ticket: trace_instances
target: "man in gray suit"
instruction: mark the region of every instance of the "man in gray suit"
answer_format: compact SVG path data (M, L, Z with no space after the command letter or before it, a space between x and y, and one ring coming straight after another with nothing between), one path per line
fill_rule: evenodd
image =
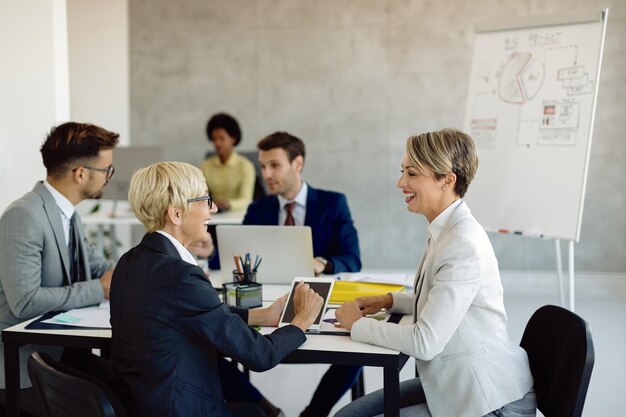
M119 135L92 124L68 122L52 128L41 148L43 162L47 170L46 180L37 183L33 190L11 204L0 217L0 323L2 329L51 311L64 310L96 304L107 298L114 265L95 253L92 247L87 243L80 219L74 207L85 199L98 199L102 197L103 189L113 174L112 156L113 148L117 145ZM30 386L26 368L27 358L34 349L21 348L21 386ZM5 384L3 350L0 345L1 389ZM27 389L22 391L27 398L33 394ZM51 350L59 358L61 350ZM26 408L32 401L23 401ZM24 410L33 414L33 408ZM71 356L66 351L63 358ZM4 388L0 395L4 399Z

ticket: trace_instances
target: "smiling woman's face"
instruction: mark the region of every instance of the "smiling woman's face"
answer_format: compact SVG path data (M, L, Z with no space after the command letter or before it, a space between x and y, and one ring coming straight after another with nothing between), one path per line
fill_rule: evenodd
M401 176L398 180L397 185L402 191L404 195L408 210L415 213L424 215L430 223L441 211L441 202L444 185L444 180L436 180L431 169L425 175L421 174L405 154L402 160Z
M210 236L207 227L210 220L215 212L217 212L217 207L214 203L210 208L207 200L201 200L188 203L189 205L187 212L181 223L182 243L185 247L194 242L202 241L205 242L209 240ZM208 195L208 189L206 189L203 195Z

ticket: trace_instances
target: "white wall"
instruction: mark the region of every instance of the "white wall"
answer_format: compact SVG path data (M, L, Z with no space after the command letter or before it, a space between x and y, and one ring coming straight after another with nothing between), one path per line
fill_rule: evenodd
M131 127L134 145L161 145L167 158L199 164L209 146L203 130L210 114L220 111L231 112L241 123L243 134L241 150L252 150L259 139L276 130L285 130L302 138L308 147L304 176L312 185L346 193L359 236L363 263L366 268L415 268L426 241L426 221L406 211L402 195L395 185L407 136L445 127L462 127L476 24L533 15L558 14L610 7L580 242L576 247L576 270L626 273L626 224L623 174L626 170L626 100L626 1L622 0L357 0L333 1L271 0L178 0L175 7L170 0L130 1ZM555 270L554 241L507 235L493 235L492 241L502 269L525 270ZM545 187L559 187L548 180ZM499 190L493 190L493 198L498 198Z
M67 48L62 42L66 35L65 13L66 5L65 0L14 1L0 0L0 50L2 54L2 64L0 68L0 211L4 210L8 204L32 188L37 180L44 178L45 172L39 151L44 136L51 126L69 116L69 106Z
M45 136L52 126L70 120L95 123L120 134L120 144L129 144L128 29L127 0L118 0L103 2L95 0L50 0L22 1L0 0L0 50L3 54L0 69L0 212L16 199L31 189L36 181L46 177L39 150Z
M68 29L70 84L70 108L72 120L93 123L120 134L120 145L129 145L129 80L128 57L128 13L127 0L68 0Z

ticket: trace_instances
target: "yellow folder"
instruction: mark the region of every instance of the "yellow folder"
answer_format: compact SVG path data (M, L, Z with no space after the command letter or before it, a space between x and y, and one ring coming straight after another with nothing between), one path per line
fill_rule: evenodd
M382 295L392 292L403 290L405 287L401 285L363 282L336 281L333 288L329 302L332 304L341 304L347 301L352 301L358 297Z

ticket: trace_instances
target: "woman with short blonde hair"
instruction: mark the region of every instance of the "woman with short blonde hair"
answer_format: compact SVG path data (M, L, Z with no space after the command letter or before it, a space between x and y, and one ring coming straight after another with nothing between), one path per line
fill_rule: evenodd
M195 241L209 239L207 226L216 208L200 170L183 162L161 162L137 171L131 180L129 199L131 206L147 231L140 244L121 257L112 278L110 298L112 336L111 357L115 375L120 382L120 390L130 415L139 417L156 415L174 417L203 415L220 416L266 416L256 404L229 402L224 401L218 367L219 353L233 358L252 370L263 371L273 367L306 340L304 332L318 316L322 303L322 298L305 284L299 284L294 298L296 314L292 324L264 336L249 326L276 326L286 300L286 294L267 308L249 310L224 306L212 285L187 248Z
M189 164L180 162L161 162L139 170L132 177L129 188L128 199L136 216L144 226L147 232L153 232L164 227L166 223L167 206L172 205L180 209L183 216L187 213L188 206L187 199L201 195L207 187L204 176L199 169Z

